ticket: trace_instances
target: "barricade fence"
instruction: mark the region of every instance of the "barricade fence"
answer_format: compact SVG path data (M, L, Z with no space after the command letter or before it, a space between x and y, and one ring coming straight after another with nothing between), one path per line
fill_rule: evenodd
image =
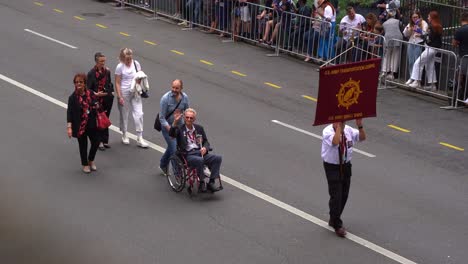
M453 82L456 82L457 78L458 61L457 56L454 52L442 49L435 48L424 45L416 44L401 40L392 39L387 47L385 47L384 56L382 64L382 77L387 85L388 83L406 87L411 90L415 90L445 98L450 102L453 93L455 92Z
M341 64L382 57L381 78L384 89L396 85L447 99L451 107L463 106L467 96L467 91L466 87L468 82L468 56L463 57L458 64L457 55L451 51L429 47L400 40L386 40L384 36L345 24L339 24L314 18L311 16L285 11L279 5L273 8L241 0L117 0L122 5L140 8L153 12L155 15L168 17L177 21L186 28L198 27L210 32L228 36L232 41L242 40L269 47L274 50L274 55L279 56L281 52L314 61L320 64Z
M458 76L457 80L453 82L453 91L457 91L452 94L452 104L455 108L460 107L464 107L462 106L468 105L468 55L464 55L460 60L460 62L458 66Z

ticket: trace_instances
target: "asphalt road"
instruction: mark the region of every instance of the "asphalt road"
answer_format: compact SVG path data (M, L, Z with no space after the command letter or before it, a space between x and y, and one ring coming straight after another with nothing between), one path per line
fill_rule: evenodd
M267 57L268 50L240 43L223 43L215 36L194 31L182 31L175 25L162 21L152 21L135 11L115 9L109 4L83 0L12 1L0 0L0 91L0 115L2 146L0 150L0 263L202 263L208 262L235 263L446 263L467 263L468 181L467 177L468 119L467 110L444 111L438 108L445 103L423 95L397 90L378 90L378 117L364 120L369 139L356 147L372 155L354 154L351 196L342 218L352 236L341 240L321 225L328 220L327 188L320 155L320 140L312 135L321 135L322 127L311 127L316 103L302 96L317 97L318 75L314 65L302 63L290 57ZM99 171L90 175L82 175L76 140L66 138L64 108L24 89L11 79L64 103L73 89L72 78L75 72L87 72L93 65L93 53L100 51L107 55L109 68L115 69L120 47L131 47L143 69L150 77L150 98L144 102L145 122L145 137L155 147L146 150L138 149L134 141L128 146L121 145L119 133L111 132L112 149L98 153L96 161ZM198 122L204 125L215 152L223 155L222 172L231 183L219 194L190 197L185 193L174 194L158 171L160 153L157 146L165 147L163 137L152 128L160 97L176 77L184 80L184 90L199 113ZM70 47L31 33L36 32L75 47ZM110 118L117 126L118 112L116 106ZM399 126L410 132L395 130L387 125Z

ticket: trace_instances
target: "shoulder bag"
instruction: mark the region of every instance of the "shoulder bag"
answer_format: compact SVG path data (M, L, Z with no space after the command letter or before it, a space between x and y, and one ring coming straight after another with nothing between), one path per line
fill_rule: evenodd
M162 125L161 125L159 113L158 113L156 117L154 125L154 129L160 132L162 129ZM173 111L172 111L168 114L165 117L166 120L171 116L180 104L183 99L183 94L182 97L176 106Z

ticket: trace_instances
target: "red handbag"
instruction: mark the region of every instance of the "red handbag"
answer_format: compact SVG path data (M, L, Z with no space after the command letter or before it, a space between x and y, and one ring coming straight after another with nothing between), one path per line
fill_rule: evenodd
M112 123L111 122L107 116L105 111L99 112L98 110L97 112L97 127L99 130L103 130L106 129L111 126Z

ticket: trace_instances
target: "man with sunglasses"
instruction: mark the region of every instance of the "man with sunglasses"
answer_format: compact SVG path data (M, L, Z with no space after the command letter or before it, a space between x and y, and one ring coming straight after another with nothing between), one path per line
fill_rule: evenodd
M174 113L174 120L169 131L169 136L176 138L178 151L185 155L189 166L196 169L200 179L199 192L206 192L207 190L214 192L221 190L221 188L215 186L215 179L220 177L220 168L222 160L221 156L209 153L210 146L205 132L203 126L193 123L195 122L197 113L193 108L187 108L182 115L182 113ZM205 165L209 168L211 172L208 184L206 184L203 166ZM185 124L177 125L183 115Z

